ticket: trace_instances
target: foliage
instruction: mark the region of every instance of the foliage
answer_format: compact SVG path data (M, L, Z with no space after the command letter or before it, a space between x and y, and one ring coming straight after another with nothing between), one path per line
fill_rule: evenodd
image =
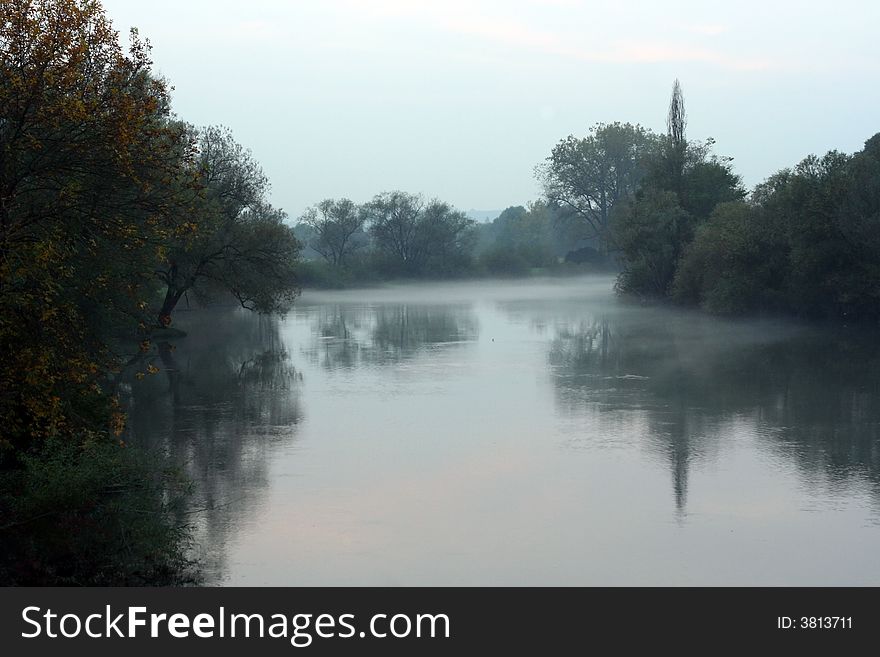
M646 172L633 199L623 204L613 216L611 234L612 244L620 250L622 269L617 285L618 291L663 298L670 294L680 259L694 237L695 229L707 220L719 204L743 201L745 193L740 177L733 172L730 158L718 157L711 152L715 141L689 142L686 137L686 114L681 87L677 79L674 84L667 121L667 134L657 139L655 148L648 156L645 164ZM676 296L682 299L698 297L700 284L695 281L694 263L706 254L706 242L718 230L705 232L699 248L693 251L689 274L683 275Z
M520 276L528 274L532 268L532 264L527 256L515 249L507 249L498 247L494 247L481 255L480 262L487 272L491 274L497 275Z
M307 211L299 221L312 229L312 236L308 245L334 266L343 266L348 256L366 245L363 232L367 217L366 209L358 206L348 199L325 199Z
M718 205L707 223L698 227L693 241L687 248L676 271L673 295L678 301L699 305L711 312L726 314L739 314L761 310L776 309L780 307L787 251L786 244L767 221L763 209L743 202L733 202Z
M546 161L537 171L547 201L578 218L582 230L581 237L606 238L611 212L614 205L633 196L647 172L648 157L657 149L658 138L648 130L638 125L616 122L609 124L595 124L586 138L577 138L571 135L557 144Z
M265 180L254 161L221 130L194 131L171 116L168 86L152 74L149 44L133 32L126 52L98 1L86 0L0 0L0 306L0 427L0 494L4 546L0 572L4 582L69 584L170 583L187 579L187 525L172 517L179 507L181 488L160 463L145 461L134 449L119 446L126 419L114 394L114 380L129 354L151 350L151 302L158 291L157 270L167 288L164 319L180 295L191 289L204 296L223 289L246 307L267 311L280 309L296 295L293 260L300 248L280 213L264 201Z
M376 249L385 261L387 271L399 275L449 275L469 263L470 255L474 245L473 220L444 202L435 199L427 202L421 196L398 191L377 195L366 207L370 232Z
M676 275L675 296L682 301L696 303L714 312L737 313L762 311L783 312L810 317L848 319L880 319L880 151L877 136L867 141L863 151L852 156L833 151L822 157L810 156L793 168L781 171L754 189L751 204L736 203L719 205L709 222L698 230L693 244L688 248Z
M4 355L0 368L0 423L5 428L0 443L0 464L15 457L11 450L48 437L90 428L108 421L118 428L121 420L99 386L102 375L116 363L107 343L108 332L119 325L134 326L145 316L153 266L166 240L178 230L180 220L175 198L188 152L187 135L169 117L169 102L165 83L150 76L149 46L133 32L131 49L125 53L98 3L81 0L4 0L0 14L0 302L4 309L0 322L0 347Z
M268 182L250 153L234 140L228 130L211 126L198 133L195 171L200 190L189 198L191 232L169 243L164 264L155 271L166 288L165 297L159 313L159 324L169 325L171 313L183 296L191 291L202 301L211 301L220 293L231 293L243 307L260 312L282 312L293 302L299 291L296 279L295 262L301 247L292 230L284 222L286 215L266 202Z
M683 177L681 206L700 222L708 218L719 204L745 200L746 192L742 185L741 177L733 173L729 160L710 156L709 158L696 160L685 172Z
M294 228L296 235L305 245L305 259L297 265L299 282L305 286L324 288L343 288L389 280L425 277L456 277L494 275L517 276L537 273L569 274L608 268L610 260L590 246L591 241L578 238L578 229L573 230L570 217L548 202L541 200L529 203L527 207L511 205L490 222L476 223L441 201L425 202L422 196L401 192L379 194L369 203L359 207L344 199L339 201L328 200L309 210ZM321 255L322 246L316 222L332 221L337 205L342 206L342 214L351 217L366 217L365 231L359 229L348 239L358 244L342 259ZM571 253L578 254L566 260Z
M0 472L0 579L6 585L175 585L198 582L199 572L187 556L189 529L183 508L189 491L179 475L158 457L151 456L96 435L73 440L49 440L40 450L23 458L22 468Z
M535 268L551 267L557 264L556 246L558 238L554 213L545 203L538 202L529 205L528 209L521 206L507 208L488 227L489 245L481 255L480 261L490 274L522 275Z
M385 278L382 272L384 263L376 262L376 254L372 252L359 252L348 258L344 266L335 266L323 259L302 260L297 265L297 277L302 286L310 288L337 289L359 286L365 286L379 282Z
M618 208L613 217L610 231L612 243L620 253L623 261L623 269L618 278L617 287L619 291L644 295L665 296L672 282L681 247L690 239L693 228L693 218L679 206L674 192L649 190Z

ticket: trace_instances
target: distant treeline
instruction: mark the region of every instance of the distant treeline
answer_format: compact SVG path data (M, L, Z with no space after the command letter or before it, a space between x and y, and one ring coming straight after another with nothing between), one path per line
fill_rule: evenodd
M611 261L596 250L597 240L584 237L580 225L568 220L568 215L543 201L532 202L528 207L509 207L491 222L479 223L442 201L425 199L422 195L396 191L377 195L369 202L359 205L346 198L327 199L308 209L294 227L295 233L304 246L302 263L297 271L304 286L349 286L390 279L525 275L534 272L561 271L585 264L597 268L609 265Z
M298 268L303 285L348 286L396 278L450 277L618 270L617 289L621 294L672 301L723 314L772 313L824 319L880 320L880 134L866 141L864 150L850 156L833 150L822 157L810 156L794 167L776 173L749 192L732 168L732 159L713 154L714 140L692 141L686 137L687 120L681 86L675 80L665 134L657 134L641 126L619 122L595 125L585 138L570 136L560 141L536 171L545 194L526 208L511 206L490 223L477 223L445 203L402 192L385 193L360 206L347 199L328 199L309 209L294 227L306 260Z

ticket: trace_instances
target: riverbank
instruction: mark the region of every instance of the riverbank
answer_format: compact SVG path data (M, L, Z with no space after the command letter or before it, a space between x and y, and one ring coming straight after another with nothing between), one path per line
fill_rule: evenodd
M403 285L409 283L456 281L488 281L527 280L537 278L573 278L592 275L608 275L616 272L615 268L563 263L549 267L535 267L491 273L477 268L463 270L457 275L443 278L392 276L388 276L369 268L351 268L335 267L323 261L312 260L304 261L298 265L299 282L303 289L366 289L377 288L387 285Z

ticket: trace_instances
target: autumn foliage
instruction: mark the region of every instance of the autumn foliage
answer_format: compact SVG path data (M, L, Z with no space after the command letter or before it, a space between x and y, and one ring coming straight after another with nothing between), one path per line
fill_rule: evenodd
M165 84L150 74L149 46L132 32L130 48L124 52L99 3L82 0L33 1L0 0L0 303L4 309L0 318L0 424L3 428L0 448L8 459L10 449L25 446L29 441L100 427L102 419L118 430L121 422L112 400L98 383L117 364L106 334L125 323L131 324L144 314L152 269L178 218L175 208L189 148L184 131L169 119L169 100Z
M156 375L159 370L145 359L155 347L154 332L165 331L175 302L188 292L204 297L221 292L246 307L265 312L282 310L298 293L293 265L300 247L280 210L270 207L263 195L268 183L247 150L235 144L228 132L200 131L173 117L167 84L151 72L150 45L133 29L124 48L99 2L92 0L0 0L0 355L0 583L150 583L187 581L186 533L172 510L180 488L162 463L154 467L124 442L125 418L115 393L117 376L126 365L141 364L136 376ZM254 193L232 195L244 181Z

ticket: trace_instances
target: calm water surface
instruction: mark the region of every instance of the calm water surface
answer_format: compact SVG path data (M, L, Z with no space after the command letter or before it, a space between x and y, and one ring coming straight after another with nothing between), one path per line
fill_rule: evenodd
M822 328L772 321L724 321L689 312L627 304L614 298L611 278L441 284L340 292L307 292L283 321L240 312L181 312L176 322L191 335L159 349L159 373L131 383L131 439L171 451L196 483L194 506L199 549L212 582L239 585L706 585L711 584L880 585L880 339L851 328Z

